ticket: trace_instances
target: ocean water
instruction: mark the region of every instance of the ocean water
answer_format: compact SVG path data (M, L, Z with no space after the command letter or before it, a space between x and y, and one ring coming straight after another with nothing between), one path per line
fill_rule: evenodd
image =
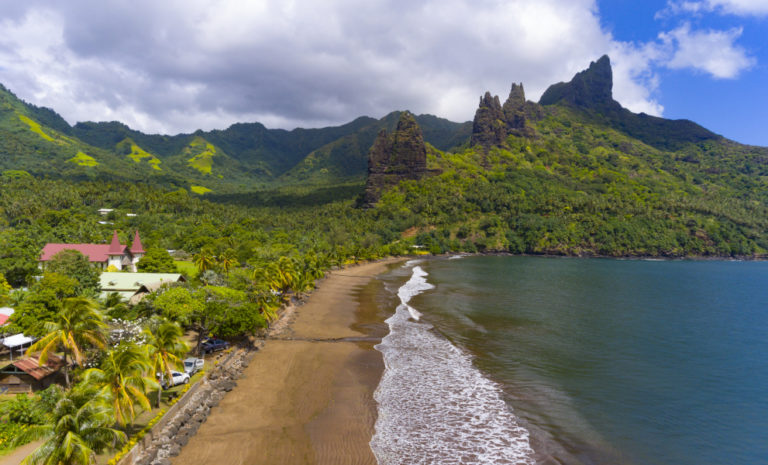
M768 464L768 262L700 261L661 261L516 257L469 257L412 261L382 277L388 291L397 295L399 303L388 323L390 332L376 348L382 352L386 368L375 395L379 414L371 446L380 464L643 464L710 465Z

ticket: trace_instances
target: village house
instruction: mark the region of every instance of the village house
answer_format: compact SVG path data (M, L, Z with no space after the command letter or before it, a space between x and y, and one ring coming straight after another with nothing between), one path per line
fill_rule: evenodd
M0 370L0 391L8 393L25 393L42 390L55 383L63 383L61 369L64 364L63 359L57 355L51 354L48 358L45 365L41 366L37 355L27 358L15 361Z
M126 301L131 304L135 304L148 294L158 289L165 284L180 282L185 282L186 280L180 273L133 273L103 272L100 277L100 282L101 298L105 298L110 294L116 292Z
M130 247L121 243L115 230L110 244L70 244L50 243L46 244L42 251L39 261L41 269L44 269L46 262L51 260L56 254L64 250L75 250L86 256L92 264L98 266L100 269L105 270L112 266L118 271L124 270L133 272L137 272L137 264L140 259L145 253L137 230L135 233L134 239Z

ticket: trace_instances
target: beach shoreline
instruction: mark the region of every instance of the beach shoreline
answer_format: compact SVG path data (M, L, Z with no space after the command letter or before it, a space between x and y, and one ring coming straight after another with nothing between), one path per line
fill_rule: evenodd
M388 331L376 302L382 288L374 278L406 259L393 258L332 271L318 286L305 304L296 307L284 317L261 350L255 354L235 389L228 393L191 440L172 461L173 465L200 463L233 464L377 464L369 445L374 430L377 405L372 397L384 370L383 357L373 348Z

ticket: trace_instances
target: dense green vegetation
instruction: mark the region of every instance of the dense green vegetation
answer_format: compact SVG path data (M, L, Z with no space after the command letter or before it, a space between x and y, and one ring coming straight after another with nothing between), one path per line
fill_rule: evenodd
M552 107L548 116L536 124L537 137L529 139L510 136L507 149L493 149L487 154L470 149L451 154L432 150L428 162L443 173L417 183L408 182L383 197L376 212L404 229L414 227L423 234L418 240L434 246L433 250L503 251L527 253L622 256L626 255L681 256L697 255L748 256L764 254L768 246L766 231L766 178L765 149L741 146L725 141L705 141L675 152L661 151L608 127L593 125L591 120L568 108Z
M0 172L12 170L16 172L69 180L105 180L140 181L169 189L184 188L200 195L242 192L285 184L334 183L345 177L358 182L364 179L368 149L379 130L396 124L398 112L394 112L380 119L361 117L341 126L315 129L271 130L258 123L237 123L224 130L198 131L192 134L166 135L143 134L117 122L96 123L84 122L71 126L52 110L36 107L20 100L0 84ZM428 141L443 150L462 143L468 137L471 126L452 122L429 115L418 116Z
M1 404L0 449L10 444L6 438L47 439L37 459L55 458L63 463L90 463L97 452L119 446L137 415L163 399L154 374L175 368L189 349L199 351L203 337L214 335L236 341L260 332L276 318L280 307L310 291L329 268L358 261L419 252L498 252L560 255L765 257L768 246L768 149L741 145L722 138L688 121L669 121L628 112L610 99L610 68L602 73L580 73L574 81L603 82L595 94L569 83L552 86L544 106L525 103L528 120L496 148L468 147L471 125L452 123L429 115L416 117L426 139L428 177L402 182L384 193L373 208L361 209L368 151L379 130L395 127L398 112L378 120L362 117L340 127L292 131L268 130L258 123L233 125L226 130L173 136L145 135L118 123L80 123L72 128L53 111L26 104L0 86L0 303L17 309L5 330L40 337L34 348L44 359L55 353L77 364L65 370L67 390L57 388ZM184 272L188 282L162 287L133 307L114 294L98 300L97 273L78 252L61 253L41 272L37 260L45 242L107 243L115 229L125 244L138 229L147 252L138 265L142 272ZM185 331L196 338L190 348L180 340ZM68 434L76 448L66 450L62 438ZM98 208L114 209L107 216L99 215Z

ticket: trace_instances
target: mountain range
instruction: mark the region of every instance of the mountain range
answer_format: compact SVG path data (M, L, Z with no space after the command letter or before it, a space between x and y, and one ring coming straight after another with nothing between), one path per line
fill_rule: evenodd
M526 99L523 84L513 84L505 102L487 92L481 97L473 122L456 123L430 115L393 112L380 119L361 117L341 126L315 129L271 130L258 123L237 123L226 129L168 136L143 134L117 122L69 124L52 110L28 104L0 86L0 172L5 179L30 176L76 182L83 180L128 181L167 191L183 188L213 201L240 205L307 208L336 202L342 210L356 205L369 207L365 221L378 221L380 231L367 242L413 240L434 250L479 250L578 255L757 256L768 254L768 148L744 145L727 139L688 120L672 120L630 112L613 99L611 60L605 55L567 82L553 84L536 103Z
M81 122L72 126L53 110L32 105L16 97L11 91L0 85L0 171L24 171L35 176L63 177L70 179L107 178L144 181L171 187L190 187L198 193L239 191L286 183L323 184L348 180L363 181L367 165L367 153L380 129L392 129L397 122L399 112L393 112L379 119L363 116L341 126L312 129L268 129L259 123L237 123L224 130L198 131L191 134L165 135L144 134L118 122ZM444 150L467 142L471 131L471 123L456 123L430 115L419 115L417 119L429 144Z
M341 126L312 129L269 129L259 123L237 123L224 130L198 131L191 134L165 135L145 134L118 122L80 122L72 126L53 110L26 103L0 84L0 170L8 175L25 172L34 176L60 177L70 179L115 179L146 182L171 188L185 187L199 194L211 192L223 194L295 184L320 186L347 182L362 183L366 175L368 152L381 129L391 131L396 127L400 112L395 111L379 119L363 116ZM526 101L522 85L513 84L509 97L503 106L487 92L481 100L474 122L455 123L432 115L415 116L427 144L441 151L457 151L472 146L505 146L507 136L537 138L536 126L547 119L576 120L595 127L611 128L642 144L713 171L724 170L717 161L726 161L741 171L754 171L763 176L768 156L768 149L743 145L726 139L688 120L672 120L631 112L612 99L612 74L609 57L603 56L567 83L557 83L548 88L537 103Z

